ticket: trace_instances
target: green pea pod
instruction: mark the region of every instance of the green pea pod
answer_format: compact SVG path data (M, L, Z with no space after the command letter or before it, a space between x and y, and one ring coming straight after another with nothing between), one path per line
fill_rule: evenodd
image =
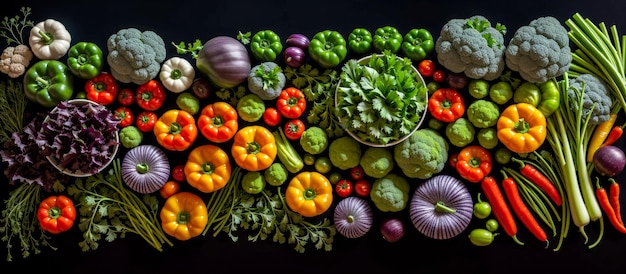
M400 49L402 44L403 38L402 34L398 30L397 28L390 26L384 26L386 27L381 27L376 30L373 37L373 45L375 49L379 52L386 50L388 50L394 53L398 52Z
M553 113L559 108L560 102L560 90L555 80L550 80L540 84L538 85L541 92L542 101L536 107L547 117Z
M355 28L350 34L348 38L348 43L350 50L358 54L363 54L368 52L371 48L372 40L373 40L372 35L370 31L364 28Z
M282 41L279 35L274 32L270 30L265 30L259 31L252 37L250 44L250 48L253 55L256 59L262 62L270 61L274 61L281 52L283 48Z
M405 56L414 61L420 61L425 59L433 52L435 43L433 38L431 34L428 30L421 28L423 29L412 29L407 33L405 35L401 46L402 52Z
M524 82L514 91L513 99L515 103L526 103L531 104L536 107L542 99L541 92L539 88L536 84L529 82Z
M41 60L31 66L25 74L23 79L24 83L24 88L25 94L28 99L45 107L51 107L55 106L62 101L69 100L73 94L73 76L65 64L56 60Z
M345 58L347 54L347 44L341 33L331 30L325 30L319 32L311 39L309 47L309 56L322 67L325 68L330 68L338 66Z
M95 77L102 71L104 55L101 49L97 44L90 42L79 42L71 47L68 52L67 65L72 74L82 79L90 79Z

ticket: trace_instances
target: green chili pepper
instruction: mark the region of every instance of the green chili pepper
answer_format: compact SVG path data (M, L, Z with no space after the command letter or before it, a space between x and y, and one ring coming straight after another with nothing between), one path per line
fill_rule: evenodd
M371 48L372 41L373 39L370 31L364 28L355 28L350 34L348 38L348 43L350 50L358 54L363 54L368 52Z
M547 117L553 113L559 108L560 102L560 90L554 80L550 80L539 84L539 88L541 92L541 102L536 107Z
M59 102L70 99L73 94L73 76L65 64L56 60L41 60L31 66L24 75L24 88L25 94L28 99L45 107L51 107L56 106Z
M373 39L373 46L378 52L382 52L384 50L388 50L394 53L398 52L401 47L403 39L402 35L397 28L390 26L386 26L377 29L374 34Z
M68 52L67 64L71 73L76 76L83 79L90 79L96 77L102 71L104 55L101 49L97 44L90 42L79 42L71 47Z
M526 103L531 104L536 107L542 99L541 92L539 88L536 84L529 82L524 82L514 91L513 99L515 103Z
M265 30L259 31L252 37L250 44L250 48L253 55L256 59L262 62L269 61L274 61L281 52L283 48L282 42L280 37L274 32L270 30Z
M347 54L347 44L341 33L331 30L326 30L319 32L311 39L309 47L309 56L322 67L325 68L330 68L335 67L341 63L345 58Z
M421 28L423 29L412 29L407 33L405 35L401 47L403 54L410 59L414 61L420 61L425 59L433 52L435 43L431 34L428 30Z

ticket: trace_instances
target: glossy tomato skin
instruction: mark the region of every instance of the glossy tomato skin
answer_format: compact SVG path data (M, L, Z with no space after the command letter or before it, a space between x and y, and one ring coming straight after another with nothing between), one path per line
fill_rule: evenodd
M365 173L362 167L360 166L356 166L350 169L350 177L355 181L363 179L365 175Z
M446 80L446 74L444 70L440 69L436 69L433 73L432 77L435 82L442 83Z
M175 166L174 166L171 171L171 175L172 179L178 182L183 182L185 181L184 166L185 165L180 164Z
M268 107L264 112L263 117L264 122L268 125L270 126L274 126L278 125L281 121L282 120L282 116L278 110L276 108L272 107Z
M436 68L435 64L432 60L426 59L420 62L418 66L418 70L421 75L425 77L432 77L434 72Z
M287 138L291 140L298 140L301 136L305 129L305 125L302 120L298 119L291 119L285 124L284 129L284 133Z
M358 197L368 197L370 193L371 189L371 185L369 181L365 179L363 179L356 181L354 184L354 191Z
M353 191L353 185L351 181L345 179L341 179L336 183L335 187L335 191L337 195L343 198L345 198L351 195Z
M178 182L174 181L168 181L160 188L159 192L161 196L165 199L166 199L180 191L180 186Z

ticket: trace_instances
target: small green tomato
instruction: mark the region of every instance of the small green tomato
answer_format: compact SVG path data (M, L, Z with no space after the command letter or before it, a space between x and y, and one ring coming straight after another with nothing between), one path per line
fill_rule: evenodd
M475 216L480 219L484 219L488 217L491 214L492 210L490 203L486 201L482 201L481 198L480 193L478 193L477 201L474 205L473 210L474 217Z
M330 184L335 184L343 178L341 174L338 172L334 172L329 175L329 181L332 183Z
M306 165L313 165L315 163L316 159L317 158L313 155L309 153L305 153L303 157L303 160Z
M472 230L469 235L469 238L472 243L473 244L477 246L487 246L491 244L497 234L495 234L488 230L486 229L478 228Z
M496 219L490 218L486 223L486 229L492 232L495 232L499 227L499 223Z
M314 165L316 170L321 173L324 174L325 174L331 171L332 167L332 164L329 158L325 156L319 156L315 161Z
M504 165L504 164L508 164L511 160L512 155L510 150L504 147L497 149L495 153L495 159L497 163Z

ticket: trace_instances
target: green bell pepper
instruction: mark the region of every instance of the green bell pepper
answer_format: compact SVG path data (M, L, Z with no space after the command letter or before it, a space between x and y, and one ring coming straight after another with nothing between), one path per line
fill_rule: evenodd
M338 66L345 58L347 54L347 44L341 33L331 30L325 30L319 32L311 39L308 52L311 58L323 68L330 68Z
M531 104L536 107L542 99L541 92L539 88L536 84L529 82L524 82L514 91L513 100L516 103L526 103Z
M373 40L371 32L364 28L355 28L349 35L348 39L348 43L350 50L358 54L363 54L368 52L371 48L372 40Z
M433 52L434 48L434 40L431 34L428 30L421 28L423 29L411 29L404 37L401 47L403 54L410 59L414 61L420 61L425 59Z
M394 53L398 52L401 47L403 39L402 35L397 28L390 26L384 26L386 27L381 27L376 30L373 37L373 46L378 52L382 52L384 50L388 50Z
M45 107L51 107L55 106L62 101L69 100L73 94L73 76L65 64L56 60L41 60L31 66L24 75L24 86L25 94L28 99Z
M71 73L76 76L83 79L90 79L96 77L102 71L104 54L101 49L97 44L90 42L79 42L71 47L68 52L67 64Z
M250 44L250 48L253 55L256 59L262 62L270 61L274 61L281 52L283 48L282 42L280 36L273 31L269 30L265 30L259 31L252 37Z
M541 102L536 107L547 117L553 113L559 108L560 102L560 90L557 85L556 81L550 80L539 84L539 88L541 92Z

